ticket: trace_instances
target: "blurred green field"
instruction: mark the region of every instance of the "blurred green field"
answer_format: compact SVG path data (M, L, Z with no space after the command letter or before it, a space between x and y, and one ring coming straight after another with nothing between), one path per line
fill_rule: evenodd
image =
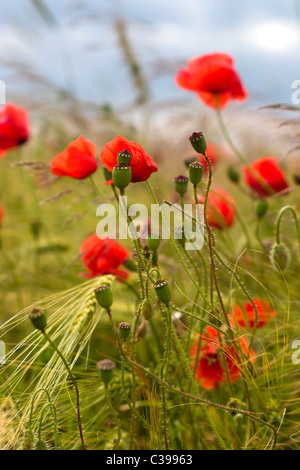
M45 165L74 138L80 133L96 142L98 152L106 142L119 133L139 142L158 163L160 171L150 177L160 201L179 202L173 187L173 177L187 173L182 160L190 153L187 137L197 122L211 141L216 134L214 126L209 124L205 116L195 116L188 124L183 111L180 125L170 118L173 128L157 133L158 123L144 118L143 125L125 124L113 115L101 112L93 122L75 123L68 130L60 119L56 122L38 121L31 142L17 151L12 151L0 161L1 204L5 212L1 234L0 267L0 299L1 339L6 342L8 360L0 375L0 445L2 449L22 447L33 391L43 385L50 391L56 406L59 432L63 447L69 449L79 448L73 407L62 366L52 350L32 327L27 317L31 305L41 301L51 318L52 337L65 351L73 365L82 396L84 430L88 447L95 449L110 449L117 432L104 399L103 388L97 377L95 363L102 358L113 358L119 366L112 385L112 399L121 419L122 436L120 449L131 447L132 419L121 393L120 357L106 315L97 310L75 335L74 326L99 280L88 281L80 275L84 270L78 254L81 241L95 231L98 220L95 214L97 205L105 200L114 201L110 187L105 186L101 167L94 177L104 197L98 195L89 180L81 181L53 177ZM270 262L269 250L274 240L276 218L280 207L290 204L299 209L299 187L293 186L289 195L271 197L269 210L259 229L265 252L256 235L257 224L253 202L227 179L228 155L221 152L214 174L214 186L222 186L237 200L237 213L242 221L227 231L215 231L217 249L239 275L251 296L267 299L276 311L276 316L265 328L257 330L254 345L257 359L252 377L246 377L255 414L278 429L278 449L299 449L299 412L300 366L292 363L292 343L300 338L299 315L299 250L291 217L286 213L282 227L282 238L291 252L291 263L282 276ZM218 429L227 448L263 449L270 445L271 434L268 428L260 426L255 436L251 438L251 421L245 417L208 407L208 418L201 405L170 393L167 399L169 443L173 449L217 449L222 447L216 433ZM160 425L161 388L142 373L137 375L137 407L150 424L150 430L135 422L134 449L162 448L163 437ZM159 264L163 275L169 279L174 302L183 309L191 311L196 293L168 241L163 241L159 255ZM161 333L165 328L161 313L158 307L153 319L143 331L137 347L137 359L153 371L159 371L164 339ZM113 282L115 320L133 323L136 305L135 295L118 282ZM246 299L232 276L218 264L218 277L228 312L232 304ZM168 381L190 391L185 371L178 367L178 351L172 351ZM239 139L249 155L273 153L275 145L263 144L256 138L252 143L242 127ZM145 182L129 186L128 203L139 201L152 203ZM227 404L233 396L224 383L217 391L204 391L203 396L217 403ZM200 325L182 317L175 325L182 343L186 344L190 329L196 333ZM52 421L47 414L41 429L45 440L53 447ZM45 397L38 394L32 427L37 432ZM243 409L247 408L241 380L233 384L236 402ZM291 183L295 164L287 159L284 163ZM128 281L138 290L138 275L132 272ZM127 370L124 379L130 391L132 376ZM277 124L269 122L269 132L273 137ZM201 252L208 262L208 251L206 245ZM186 202L192 202L192 193L187 193ZM41 168L31 166L28 162L38 163ZM132 254L131 244L127 241L125 244ZM244 330L245 335L251 337L249 330ZM17 343L23 343L15 352Z

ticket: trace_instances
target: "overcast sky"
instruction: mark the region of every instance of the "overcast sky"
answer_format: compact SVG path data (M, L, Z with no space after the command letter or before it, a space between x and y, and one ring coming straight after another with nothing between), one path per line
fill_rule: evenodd
M291 102L291 83L300 78L300 8L296 11L300 0L174 0L53 0L44 0L55 20L47 23L32 6L35 0L1 0L0 33L0 60L22 63L52 83L72 90L81 98L99 103L107 102L125 104L135 96L127 69L118 46L112 24L117 14L127 20L130 36L145 73L151 80L151 94L156 101L184 97L185 93L175 87L174 78L178 63L184 65L188 57L209 52L226 51L233 55L236 65L250 94L250 101L257 103ZM16 85L6 67L2 66L0 70L0 79L7 81L8 99ZM160 70L159 64L171 63L166 71ZM26 84L21 82L22 89L26 90Z

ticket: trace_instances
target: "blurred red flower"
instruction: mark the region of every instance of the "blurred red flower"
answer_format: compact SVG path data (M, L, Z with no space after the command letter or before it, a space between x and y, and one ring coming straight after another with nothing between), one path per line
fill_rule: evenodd
M146 181L152 173L158 170L157 166L150 156L147 154L139 144L133 141L129 141L122 136L118 135L104 146L100 153L100 162L112 173L113 167L117 165L117 157L118 153L126 149L132 156L131 162L130 167L131 165L132 175L131 182L135 182ZM112 179L104 183L107 184L112 184Z
M196 372L195 376L197 380L201 384L204 389L210 389L215 390L218 386L218 385L226 380L226 373L222 366L221 353L222 355L220 340L219 342L217 330L211 326L207 326L205 329L201 338L196 338L191 348L190 355L192 359L192 368L194 368L199 342L201 340L199 358L196 368ZM233 383L241 377L241 370L238 364L236 353L233 345L228 346L223 339L224 352L230 380ZM242 337L235 341L239 349L248 357L249 351L246 339ZM253 349L251 349L250 355L250 359L252 363L256 362ZM242 358L242 362L244 362L246 358Z
M85 266L90 272L83 274L87 277L93 277L98 275L111 274L127 280L128 272L117 268L125 262L129 255L127 249L123 247L115 240L110 239L106 237L100 238L95 234L93 234L85 239L81 245L80 250L82 261Z
M96 171L98 166L96 156L96 147L94 143L85 139L83 135L81 135L75 140L71 142L65 150L54 157L51 162L51 171L54 175L62 177L65 176L69 176L76 179L82 179L86 178Z
M268 156L254 161L251 166L245 166L243 169L245 180L247 184L252 190L256 192L259 197L263 198L272 194L280 192L288 188L289 186L285 179L284 172L280 168L277 160L273 157Z
M29 121L27 111L23 108L17 106L12 103L8 103L4 105L0 112L0 157L4 157L5 151L19 146L25 143L29 138L30 133L29 128Z
M234 207L233 207L235 203L233 199L227 192L220 188L216 188L214 191L209 193L208 200L207 212L208 220L210 226L215 228L222 229L232 226L235 221L235 216L236 218ZM204 203L204 198L202 195L198 200L200 203Z
M4 214L3 208L0 206L0 229L2 225L2 222Z
M233 58L229 55L225 53L214 53L195 57L189 60L186 69L180 69L175 78L176 84L180 87L197 93L198 97L208 106L214 108L218 107L223 109L231 99L243 101L247 96L247 92L242 84L239 76L233 66Z
M255 310L253 306L250 301L245 303L241 306L238 305L234 308L232 310L229 315L229 319L232 327L240 326L241 327L248 327L253 328L255 324ZM258 315L257 326L258 328L262 327L268 323L272 317L274 317L275 313L268 301L264 300L256 299L252 299L256 306Z

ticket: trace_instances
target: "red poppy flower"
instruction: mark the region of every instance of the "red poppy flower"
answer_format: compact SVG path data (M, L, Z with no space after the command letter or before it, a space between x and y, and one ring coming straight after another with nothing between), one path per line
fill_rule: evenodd
M29 122L28 115L26 110L11 103L7 103L0 111L0 157L4 156L4 151L17 147L23 144L28 140L29 136Z
M210 227L214 227L219 229L223 229L232 226L235 220L234 200L227 192L220 188L216 188L214 191L209 193L208 200L207 214ZM199 202L204 203L204 197L199 197Z
M98 275L111 274L127 280L128 275L127 271L118 269L119 266L124 263L128 257L128 253L127 249L123 247L115 240L110 239L106 237L100 238L95 234L93 234L83 241L80 248L80 255L81 253L83 263L90 272L84 275L87 277L93 277Z
M192 345L190 355L194 362L191 364L193 369L195 365L195 359L197 355L198 343L201 340L198 364L197 364L195 377L202 386L206 389L210 389L215 390L218 386L218 385L226 380L226 373L223 367L221 357L222 352L220 342L219 342L217 330L211 326L207 326L201 338L197 338ZM240 378L241 372L233 345L227 346L224 340L224 351L229 377L231 382L234 382ZM248 356L249 352L246 339L241 336L236 342L245 355ZM250 356L251 363L255 361L254 353L251 349Z
M209 159L212 166L214 166L216 162L216 153L215 146L211 143L207 142L207 148L206 152L207 156ZM208 171L208 166L206 161L203 155L201 154L197 154L197 160L203 165L203 169L206 174Z
M2 222L4 214L3 208L0 206L0 229L2 225Z
M129 141L122 136L118 135L104 146L100 153L100 162L112 173L113 167L117 165L117 154L125 149L132 155L131 164L130 164L132 172L131 182L135 182L146 181L152 173L158 170L157 166L150 156L147 154L139 144L133 141ZM112 179L106 182L106 184L112 184Z
M96 147L94 143L85 139L83 135L82 135L68 145L67 149L55 156L52 160L51 165L51 171L54 175L62 177L65 176L69 176L76 179L85 179L97 170Z
M241 306L238 305L230 312L229 317L231 325L234 327L238 326L243 327L248 327L253 328L255 324L255 309L250 301L245 303ZM257 323L257 328L262 327L267 324L272 317L274 317L275 313L268 301L257 299L253 299L257 309L258 318Z
M180 69L175 79L177 86L197 93L198 97L208 106L214 108L219 107L224 108L230 100L243 100L247 97L247 93L242 84L239 76L233 66L233 58L225 53L214 53L196 57L189 60L186 69Z
M245 166L243 169L245 180L248 186L261 198L271 195L271 194L280 192L288 188L289 186L285 179L285 176L283 172L280 168L277 160L273 157L263 157L265 158L258 159L253 162L251 166Z

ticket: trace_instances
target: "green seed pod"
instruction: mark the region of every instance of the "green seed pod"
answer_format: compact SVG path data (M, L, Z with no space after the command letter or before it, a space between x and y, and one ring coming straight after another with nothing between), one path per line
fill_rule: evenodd
M130 334L131 328L131 324L126 322L122 322L118 324L118 329L120 336L123 341L126 341L128 337Z
M103 167L103 172L105 180L106 181L108 181L112 179L112 173L105 167Z
M126 165L125 163L121 163L113 168L112 176L114 185L121 190L124 190L129 184L131 180L131 176L132 174L130 166Z
M207 149L207 145L206 140L202 132L194 132L190 135L189 139L191 144L196 152L204 155Z
M160 239L159 235L155 233L150 233L152 234L148 234L146 241L147 246L149 250L154 252L155 251L159 248L161 240Z
M256 214L259 219L263 218L266 213L268 209L268 203L266 199L262 199L258 201L256 201L255 206L255 210Z
M287 247L282 243L278 244L275 244L272 249L271 252L271 258L275 267L280 270L283 271L286 269L289 263L290 256Z
M197 157L191 157L184 160L185 167L186 166L188 168L190 167L188 166L192 163L197 162Z
M125 165L130 166L131 161L132 157L132 156L126 149L118 153L117 157L117 161L118 165L122 163L127 164Z
M186 177L181 175L177 177L174 180L175 189L178 194L182 196L187 192L188 188L189 179Z
M148 321L152 318L154 314L154 309L151 300L147 298L146 297L143 301L141 309L141 313L144 318Z
M126 268L127 269L130 271L135 272L137 271L137 267L136 263L132 260L130 259L126 259L128 260L125 260L123 264Z
M227 175L230 181L237 184L240 180L240 175L239 171L235 170L237 169L233 167L229 167L227 170Z
M98 303L101 307L107 310L110 309L110 308L113 303L113 298L110 286L108 285L102 285L97 288L96 288L94 292Z
M47 320L44 309L40 307L34 307L29 314L29 318L35 328L41 331L45 330L47 324Z
M98 362L96 366L99 374L100 379L107 385L111 380L113 377L114 370L116 366L115 362L112 361L108 359L104 359L104 360Z
M154 284L154 288L157 296L160 301L165 304L169 304L169 303L171 299L171 293L170 288L167 281L165 280L159 280Z
M197 186L201 181L203 174L203 166L202 164L198 162L193 162L195 163L191 163L189 167L189 179L193 186Z

